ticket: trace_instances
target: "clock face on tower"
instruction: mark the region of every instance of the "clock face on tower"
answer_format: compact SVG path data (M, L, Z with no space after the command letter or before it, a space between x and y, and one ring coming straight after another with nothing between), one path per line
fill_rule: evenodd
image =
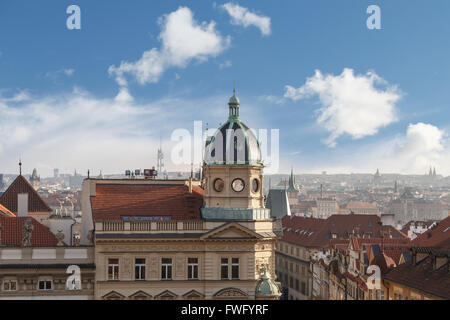
M245 185L244 181L242 179L238 178L232 181L232 189L236 192L240 192L244 189Z
M222 179L218 178L214 180L214 182L213 187L216 192L220 192L223 191L224 187L224 181Z

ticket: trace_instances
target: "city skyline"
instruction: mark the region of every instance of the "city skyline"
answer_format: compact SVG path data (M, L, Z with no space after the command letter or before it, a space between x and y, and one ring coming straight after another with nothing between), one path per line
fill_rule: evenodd
M17 1L3 4L0 14L0 69L3 75L0 79L0 110L4 116L0 120L0 166L5 173L16 173L19 157L30 170L36 167L43 177L52 175L54 168L69 171L115 173L134 168L151 167L157 163L157 151L161 138L168 171L190 171L190 165L176 166L169 161L174 142L169 140L174 130L181 128L193 131L194 121L202 121L211 128L217 127L227 114L227 101L235 84L241 104L241 116L252 129L280 129L280 172L288 173L292 165L296 172L371 173L378 168L384 173L424 174L433 166L444 176L450 175L448 139L449 119L443 115L450 96L445 70L449 62L445 57L450 48L446 38L450 27L444 23L450 4L441 0L428 4L376 1L381 10L381 30L370 30L366 27L368 0L357 4L304 2L275 5L268 1L219 2L207 4L169 2L165 3L78 2L81 12L81 30L69 30L66 25L68 1L47 5ZM181 36L176 30L180 27L187 31Z

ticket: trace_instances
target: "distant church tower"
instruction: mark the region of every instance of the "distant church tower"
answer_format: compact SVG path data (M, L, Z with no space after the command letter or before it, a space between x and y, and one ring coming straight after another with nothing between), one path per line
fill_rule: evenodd
M374 173L374 178L373 183L376 185L380 183L381 181L381 174L378 168L375 174Z
M31 184L35 190L38 190L40 186L40 176L38 176L36 167L35 169L34 167L30 180L30 182Z
M289 198L289 204L298 204L298 199L299 191L295 183L295 177L293 172L293 168L291 168L291 173L289 178L289 182L287 190L288 200Z

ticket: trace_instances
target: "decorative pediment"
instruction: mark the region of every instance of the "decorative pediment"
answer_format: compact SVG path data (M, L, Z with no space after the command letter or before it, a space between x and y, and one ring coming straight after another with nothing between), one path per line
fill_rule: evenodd
M206 297L203 294L195 290L190 290L190 291L184 294L183 297L185 299L203 299Z
M154 298L160 300L173 300L177 298L179 296L174 293L168 290L166 290L161 293L155 296Z
M123 295L115 291L111 291L102 297L103 300L124 300L126 297Z
M226 288L220 290L213 295L214 298L219 299L248 299L248 295L243 291L237 288Z
M140 290L129 296L129 299L134 300L148 300L152 298L152 296L141 290Z
M232 223L227 223L212 230L201 236L201 240L212 239L255 239L255 240L263 238L261 235L235 222L230 222Z

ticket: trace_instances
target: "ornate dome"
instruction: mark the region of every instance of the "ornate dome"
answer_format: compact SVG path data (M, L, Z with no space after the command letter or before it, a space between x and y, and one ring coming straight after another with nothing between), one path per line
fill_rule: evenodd
M229 101L229 117L226 123L220 126L213 136L207 139L205 148L204 163L207 165L262 165L261 158L261 153L259 143L255 135L239 118L239 109L240 103L233 90L233 95Z
M267 274L266 268L264 265L264 269L263 273L258 280L255 290L255 297L260 298L272 298L279 297L281 294L278 286L270 278Z

